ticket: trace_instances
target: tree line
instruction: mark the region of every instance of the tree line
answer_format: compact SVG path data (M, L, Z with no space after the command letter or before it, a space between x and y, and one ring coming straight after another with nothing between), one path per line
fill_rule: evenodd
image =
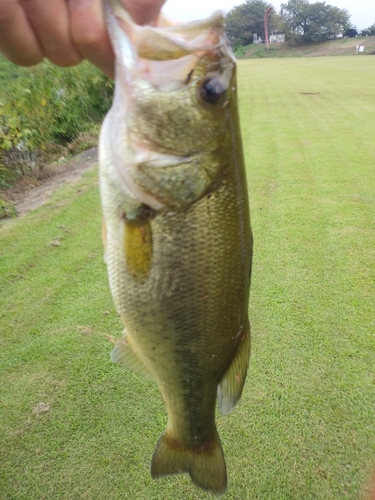
M298 43L308 43L322 41L332 36L354 28L350 22L350 15L348 11L328 4L324 1L311 3L307 0L291 0L281 5L280 14L275 9L271 10L268 23L269 31L280 31L285 32L288 40ZM262 0L246 0L243 4L236 6L228 13L226 29L228 38L234 47L247 45L253 42L255 34L264 38L264 19L265 13L270 4ZM375 26L371 26L362 34L375 35Z

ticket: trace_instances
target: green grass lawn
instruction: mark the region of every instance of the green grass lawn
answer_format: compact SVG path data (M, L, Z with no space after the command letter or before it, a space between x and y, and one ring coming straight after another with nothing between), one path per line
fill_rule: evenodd
M248 379L240 406L228 417L218 417L218 426L227 460L229 483L227 499L307 500L361 498L375 464L375 322L374 317L375 239L375 67L373 58L333 58L246 60L239 63L240 107L255 239L255 252L250 314L253 327L253 352ZM183 476L153 481L149 472L151 455L166 420L163 402L154 383L110 363L111 344L105 334L119 336L121 328L110 297L100 242L101 215L96 171L91 171L77 184L64 186L47 205L0 229L0 498L8 500L74 499L201 499L209 497Z

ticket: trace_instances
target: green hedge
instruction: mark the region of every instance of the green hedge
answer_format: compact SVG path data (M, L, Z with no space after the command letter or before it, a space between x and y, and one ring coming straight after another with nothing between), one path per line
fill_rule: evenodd
M114 84L97 69L89 63L85 62L73 68L65 69L58 68L47 62L32 68L14 70L14 66L2 60L0 66L0 140L0 187L11 179L23 174L27 169L32 169L36 164L45 162L55 145L65 146L76 138L78 134L87 132L99 124L111 105Z

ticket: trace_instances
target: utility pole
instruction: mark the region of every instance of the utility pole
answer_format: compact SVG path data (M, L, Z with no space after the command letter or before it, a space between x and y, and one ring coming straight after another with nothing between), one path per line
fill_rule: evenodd
M268 18L269 14L273 7L271 5L266 11L264 19L264 25L265 37L266 49L269 50L269 45L268 26Z

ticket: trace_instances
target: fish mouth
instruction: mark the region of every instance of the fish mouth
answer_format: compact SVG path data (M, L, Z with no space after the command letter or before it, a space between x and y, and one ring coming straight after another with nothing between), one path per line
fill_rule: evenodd
M116 71L121 73L120 77L123 82L136 78L142 78L153 84L158 90L166 92L176 90L187 84L192 73L202 57L209 54L209 58L218 60L223 57L232 62L236 60L226 42L225 33L225 17L223 11L215 11L212 15L205 19L179 24L168 19L161 13L153 26L140 26L134 23L130 16L124 9L119 0L106 0L105 3L108 28L116 56Z

